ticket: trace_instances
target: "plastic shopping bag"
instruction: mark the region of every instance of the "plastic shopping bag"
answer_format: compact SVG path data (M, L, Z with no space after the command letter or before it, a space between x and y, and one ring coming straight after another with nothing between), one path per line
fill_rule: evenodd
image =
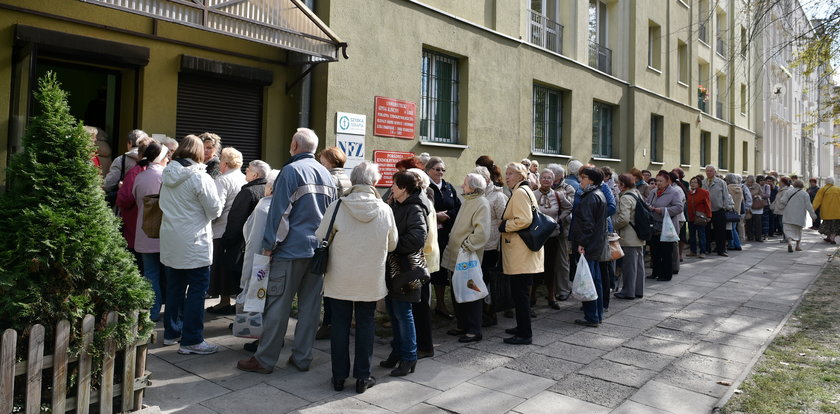
M488 295L488 289L484 282L481 267L476 253L460 249L453 274L452 279L453 292L455 297L456 302L461 303L470 302L482 299Z
M577 267L572 287L572 296L577 299L583 302L596 300L598 296L589 267L584 255L581 255Z
M244 312L256 312L263 313L265 306L265 302L269 277L270 262L270 257L260 254L255 254L254 257L251 277L248 282L244 305Z
M662 232L660 238L660 242L675 242L679 241L679 236L674 226L670 216L666 215L663 221Z
M232 332L235 337L252 338L256 339L260 338L263 331L263 316L262 312L248 312L244 311L243 306L237 303L236 308L236 313L233 324Z

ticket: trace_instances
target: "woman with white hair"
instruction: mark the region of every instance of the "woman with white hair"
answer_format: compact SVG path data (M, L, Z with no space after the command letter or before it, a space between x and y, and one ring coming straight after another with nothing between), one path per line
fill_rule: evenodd
M490 209L488 201L483 197L487 182L480 174L470 173L465 177L462 187L464 201L450 233L449 241L441 259L441 266L454 272L459 250L475 253L481 261L484 247L489 238L490 216ZM460 337L458 341L464 343L480 341L482 337L482 300L460 303L453 300L455 311L457 327L448 331L447 334Z
M355 316L355 338L353 376L356 380L356 393L362 393L377 382L370 374L374 339L374 317L377 301L384 298L388 292L384 276L387 254L397 247L397 229L391 208L381 200L374 186L381 177L376 164L365 161L353 168L350 177L351 186L346 194L328 207L316 233L316 238L331 240L330 257L324 279L324 298L329 301L333 312L330 331L332 374L332 383L335 391L342 391L345 380L351 375L349 352L351 322Z
M837 234L840 234L840 187L835 186L834 177L827 177L825 180L826 184L818 191L813 203L813 210L820 210L820 217L822 221L818 232L826 236L825 241L832 244L836 244L835 238Z
M526 158L521 160L521 164L526 167L527 171L528 180L529 186L532 190L536 190L539 186L539 180L537 174L537 170L539 167L539 163L535 160L530 160Z
M809 195L804 189L804 182L798 179L793 182L792 187L779 201L779 206L783 213L783 231L786 237L787 247L789 253L793 253L794 249L792 242L796 241L795 251L802 251L800 245L802 229L806 223L806 211L813 221L816 219L816 214L811 204Z
M484 247L483 257L481 265L484 278L488 288L495 283L506 283L509 281L493 277L487 277L491 275L498 275L498 269L500 257L499 245L500 235L498 228L501 222L508 198L501 189L491 179L492 176L489 169L483 166L477 166L473 172L481 175L487 183L484 194L490 208L490 219L489 236L487 242ZM497 324L497 319L496 312L493 312L494 304L492 303L495 299L491 297L491 303L486 305L483 317L482 326L493 326Z
M732 198L736 212L740 213L744 204L745 199L745 195L738 176L732 173L728 173L724 179L727 185L728 192ZM731 229L731 239L728 243L728 249L738 251L742 250L741 239L746 236L739 234L737 223L730 223Z
M557 266L558 256L564 255L568 256L569 252L568 248L562 250L559 241L561 234L561 229L572 211L572 205L564 193L551 189L554 182L554 174L552 170L546 168L540 173L538 189L534 191L534 195L537 199L540 211L553 219L559 224L544 245L545 255L545 268L542 274L542 279L546 286L548 304L552 309L559 310L560 306L556 297L556 292L559 279L565 279L566 283L561 285L563 289L563 294L567 294L566 290L570 290L567 274L558 274L559 266ZM535 306L537 299L537 282L532 285L530 297L531 306Z

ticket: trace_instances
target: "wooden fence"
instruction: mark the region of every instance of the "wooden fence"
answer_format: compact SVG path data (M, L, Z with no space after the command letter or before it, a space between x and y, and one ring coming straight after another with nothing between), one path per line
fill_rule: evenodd
M26 360L16 363L17 343L17 331L8 328L3 334L0 344L0 413L12 413L15 409L15 378L22 375L26 377L25 390L25 401L21 413L32 414L42 412L42 382L51 378L44 378L43 371L52 368L50 412L62 414L69 411L79 414L89 413L98 403L99 413L112 413L115 409L115 402L122 402L118 406L123 412L139 410L142 406L143 391L149 384L149 373L145 371L148 339L133 343L124 349L117 350L113 340L106 341L104 348L104 354L101 364L101 375L98 389L91 391L91 373L96 371L93 367L89 349L93 341L96 319L91 315L85 315L81 327L81 347L78 357L69 357L70 322L63 320L56 325L54 355L44 355L44 326L35 324L30 331ZM120 352L124 354L122 372L117 373L122 380L115 389L115 362ZM76 384L74 392L68 397L68 371L75 364ZM133 336L137 333L138 312L134 311L129 317L133 322L131 329ZM117 322L116 311L107 314L106 325L111 326ZM19 399L17 403L19 410L21 403Z

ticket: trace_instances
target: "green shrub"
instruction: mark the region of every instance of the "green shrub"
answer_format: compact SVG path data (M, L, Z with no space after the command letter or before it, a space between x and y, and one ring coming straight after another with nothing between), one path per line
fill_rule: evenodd
M98 320L93 352L95 360L99 358L104 340L111 337L121 346L136 339L130 336L128 314L133 310L146 310L151 306L154 295L148 283L139 273L119 229L118 220L106 205L97 168L90 162L95 147L80 123L70 115L67 97L52 72L39 79L39 89L35 95L43 112L32 119L23 140L24 151L12 157L7 171L8 181L7 192L0 195L0 318L0 329L14 328L25 337L27 327L40 322L47 331L46 347L52 346L52 332L56 323L63 319L69 320L73 328L73 340L78 336L81 320L85 314L93 314ZM105 314L110 311L119 311L120 323L115 329L102 330ZM146 312L139 327L142 336L148 335L152 327Z

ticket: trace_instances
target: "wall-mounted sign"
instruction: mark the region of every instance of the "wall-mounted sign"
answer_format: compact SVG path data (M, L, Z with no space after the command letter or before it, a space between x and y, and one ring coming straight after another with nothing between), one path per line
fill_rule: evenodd
M365 135L355 135L336 133L336 146L343 151L347 158L344 167L349 177L351 170L365 159Z
M416 114L416 105L412 102L376 96L375 101L375 116L374 135L388 137L392 137L404 139L414 139L415 134Z
M336 133L339 134L364 135L366 127L366 115L347 113L341 112L337 112L336 117Z
M373 159L376 164L378 164L380 173L382 174L382 178L377 182L376 187L390 187L393 183L393 174L397 172L395 165L397 162L406 158L412 157L416 154L412 152L390 151L386 150L377 150L373 152Z

